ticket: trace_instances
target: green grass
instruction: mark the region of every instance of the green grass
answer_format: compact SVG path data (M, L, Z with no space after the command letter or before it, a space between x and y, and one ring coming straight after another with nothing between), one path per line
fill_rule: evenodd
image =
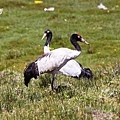
M112 119L118 120L120 116L120 47L120 24L119 20L120 16L120 1L116 0L104 0L103 2L109 9L109 11L103 11L98 9L97 5L102 1L98 0L57 0L44 0L42 4L38 5L34 4L33 0L8 0L4 1L0 1L0 8L3 8L3 12L0 16L0 91L1 89L0 98L0 118L3 120L40 120L38 119L46 120L50 119L51 120L71 120L87 120ZM81 44L82 50L82 54L76 59L85 67L89 67L93 70L94 77L92 81L89 81L85 79L78 80L62 75L58 75L57 80L57 84L67 85L67 88L57 93L52 92L50 86L51 80L51 76L47 74L42 75L36 80L31 80L29 88L26 88L23 83L23 72L26 64L37 59L43 52L44 41L40 40L45 29L49 29L53 31L53 40L51 44L52 48L66 47L74 49L72 45L70 44L69 40L71 33L79 33L91 44L88 46ZM55 12L45 12L42 10L46 7L51 7L51 6L55 7Z

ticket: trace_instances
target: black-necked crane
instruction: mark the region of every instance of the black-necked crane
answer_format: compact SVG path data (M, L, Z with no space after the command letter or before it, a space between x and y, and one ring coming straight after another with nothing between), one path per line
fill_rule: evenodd
M92 72L90 69L91 68L83 68L83 67L80 63L73 59L71 60L70 60L58 71L63 74L71 77L78 78L78 79L82 77L90 79L92 79L92 75L93 77ZM46 37L46 40L44 46L44 54L47 53L51 52L50 51L50 44L52 39L52 35L53 35L51 30L47 29L48 30L45 30L43 35L42 40Z
M55 85L56 75L58 72L69 60L74 59L79 56L81 52L81 48L79 44L76 42L83 42L87 44L88 44L90 43L86 42L80 34L72 34L70 38L71 43L72 43L75 48L75 50L74 50L67 48L61 48L55 49L51 51L48 53L42 55L35 61L34 61L27 66L24 71L24 83L27 87L29 82L30 82L31 78L33 78L37 79L37 76L40 76L40 74L47 73L51 73L52 75L52 80L51 84L52 90L57 90L57 86Z

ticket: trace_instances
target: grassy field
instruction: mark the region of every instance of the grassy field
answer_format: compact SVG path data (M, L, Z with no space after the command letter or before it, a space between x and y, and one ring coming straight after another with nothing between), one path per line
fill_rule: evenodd
M43 0L43 4L34 4L34 0L7 0L5 1L0 1L0 8L3 8L3 12L0 16L0 92L0 116L1 120L119 120L120 116L120 0L103 0L103 4L104 4L109 8L106 11L97 9L98 4L100 4L101 0ZM51 92L50 82L51 84L51 75L45 74L41 76L36 80L32 79L28 88L27 89L23 83L24 79L23 76L23 72L25 67L28 63L37 59L43 52L44 41L40 40L45 29L49 29L53 31L53 41L51 42L51 46L53 49L61 47L65 47L69 48L74 49L69 40L71 33L79 33L91 44L88 46L81 44L82 50L82 54L76 59L85 67L90 67L93 72L94 76L92 81L88 81L87 79L83 79L79 80L62 75L58 75L57 80L57 84L67 85L67 88L62 90L58 93ZM55 10L52 12L45 12L43 9L46 7L55 7Z

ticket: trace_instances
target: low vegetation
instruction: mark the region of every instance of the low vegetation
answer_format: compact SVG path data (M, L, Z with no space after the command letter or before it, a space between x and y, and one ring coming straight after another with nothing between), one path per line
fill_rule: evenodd
M33 0L24 0L26 1L18 0L8 0L4 1L0 1L0 8L3 8L3 12L0 16L0 91L0 116L1 120L49 120L47 119L54 120L101 120L119 120L120 116L120 46L120 32L119 28L120 24L119 20L120 16L120 1L116 0L103 0L104 4L108 7L108 10L100 10L96 7L102 1L90 0L66 0L62 0L58 1L54 0L43 0L43 4L35 4ZM69 41L70 35L73 33L79 33L90 43L89 47L81 43L82 51L81 55L75 60L79 61L84 67L89 67L93 72L93 80L88 80L82 78L79 80L62 75L58 75L57 80L57 84L63 86L67 86L60 91L56 93L52 92L50 84L51 82L51 75L47 74L40 75L37 80L33 79L31 81L28 88L23 84L24 79L23 74L24 69L27 64L32 61L36 60L43 52L44 41L40 40L45 29L51 29L53 33L53 40L51 43L51 48L53 49L61 47L67 47L73 49L73 47ZM56 8L53 12L45 12L44 9L46 7L51 7L51 6Z

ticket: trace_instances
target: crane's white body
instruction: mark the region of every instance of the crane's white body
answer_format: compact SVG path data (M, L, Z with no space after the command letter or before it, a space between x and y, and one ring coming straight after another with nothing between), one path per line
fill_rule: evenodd
M68 76L80 78L79 77L83 68L79 66L81 65L77 64L79 63L77 62L76 61L72 59L73 60L68 61L59 71L63 74Z
M72 70L71 65L71 63L69 65L68 61L77 57L81 52L82 51L73 50L66 48L60 48L53 50L48 53L44 54L44 57L37 58L39 59L36 61L37 67L38 65L39 74L47 72L54 70L58 70L63 73L63 74L67 75L70 74L68 75L72 74L70 72L72 71L68 72L66 71L69 71L69 66ZM63 66L62 69L63 67L62 71L61 69L59 70L59 67L60 69L62 65ZM75 63L73 60L71 61L72 63ZM68 63L66 68L65 65L66 67L66 62L67 63ZM64 69L66 72L66 73L64 73ZM74 66L74 64L73 64L73 68Z

